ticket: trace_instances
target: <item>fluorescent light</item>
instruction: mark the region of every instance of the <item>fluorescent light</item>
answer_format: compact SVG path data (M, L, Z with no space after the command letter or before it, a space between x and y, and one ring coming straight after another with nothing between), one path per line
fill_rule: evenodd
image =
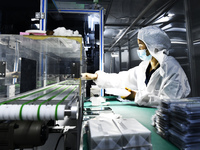
M113 52L111 53L111 57L119 57L119 55L117 53Z
M175 15L175 14L170 13L166 16L171 17Z
M31 21L39 21L39 19L35 18L31 18Z
M160 23L169 21L169 20L175 15L170 13L168 14L167 15L162 17L153 23Z
M94 24L99 24L99 20L100 21L99 17L93 14L94 15L89 15L88 18L88 28L92 29L90 30L93 31L94 31Z

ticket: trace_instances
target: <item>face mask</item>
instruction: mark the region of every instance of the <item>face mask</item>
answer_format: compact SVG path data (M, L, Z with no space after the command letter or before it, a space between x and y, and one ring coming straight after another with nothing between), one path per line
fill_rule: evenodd
M137 50L137 53L140 59L146 61L150 61L152 57L153 56L149 55L147 57L146 53L146 49L142 49L144 50Z

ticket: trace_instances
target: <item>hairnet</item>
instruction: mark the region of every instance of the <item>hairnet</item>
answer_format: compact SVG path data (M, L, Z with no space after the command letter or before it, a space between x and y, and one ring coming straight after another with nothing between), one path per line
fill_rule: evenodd
M158 58L160 57L161 53L167 54L169 53L169 49L171 46L171 42L167 34L162 30L159 27L155 26L146 26L148 27L141 28L138 32L138 39L142 40L145 44L147 48L152 56L159 60Z

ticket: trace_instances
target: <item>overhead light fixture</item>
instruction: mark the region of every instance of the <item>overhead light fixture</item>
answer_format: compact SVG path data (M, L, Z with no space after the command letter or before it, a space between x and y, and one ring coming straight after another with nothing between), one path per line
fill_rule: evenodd
M39 21L39 19L37 18L31 18L31 21Z
M94 26L95 24L99 24L100 19L98 19L100 18L93 14L91 15L89 15L88 18L88 28L90 28L92 32L93 30L94 32Z
M118 53L112 52L111 55L111 57L119 57Z
M153 23L160 23L169 21L175 14L174 14L168 13L170 14L165 15Z

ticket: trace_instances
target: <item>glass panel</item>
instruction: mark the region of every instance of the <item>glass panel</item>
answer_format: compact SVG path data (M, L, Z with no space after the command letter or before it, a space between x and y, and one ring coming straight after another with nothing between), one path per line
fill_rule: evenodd
M80 73L82 69L82 45L82 37L65 37L43 36L38 36L4 35L0 35L0 93L0 97L11 97L17 94L38 88L65 80L72 80L80 77Z

